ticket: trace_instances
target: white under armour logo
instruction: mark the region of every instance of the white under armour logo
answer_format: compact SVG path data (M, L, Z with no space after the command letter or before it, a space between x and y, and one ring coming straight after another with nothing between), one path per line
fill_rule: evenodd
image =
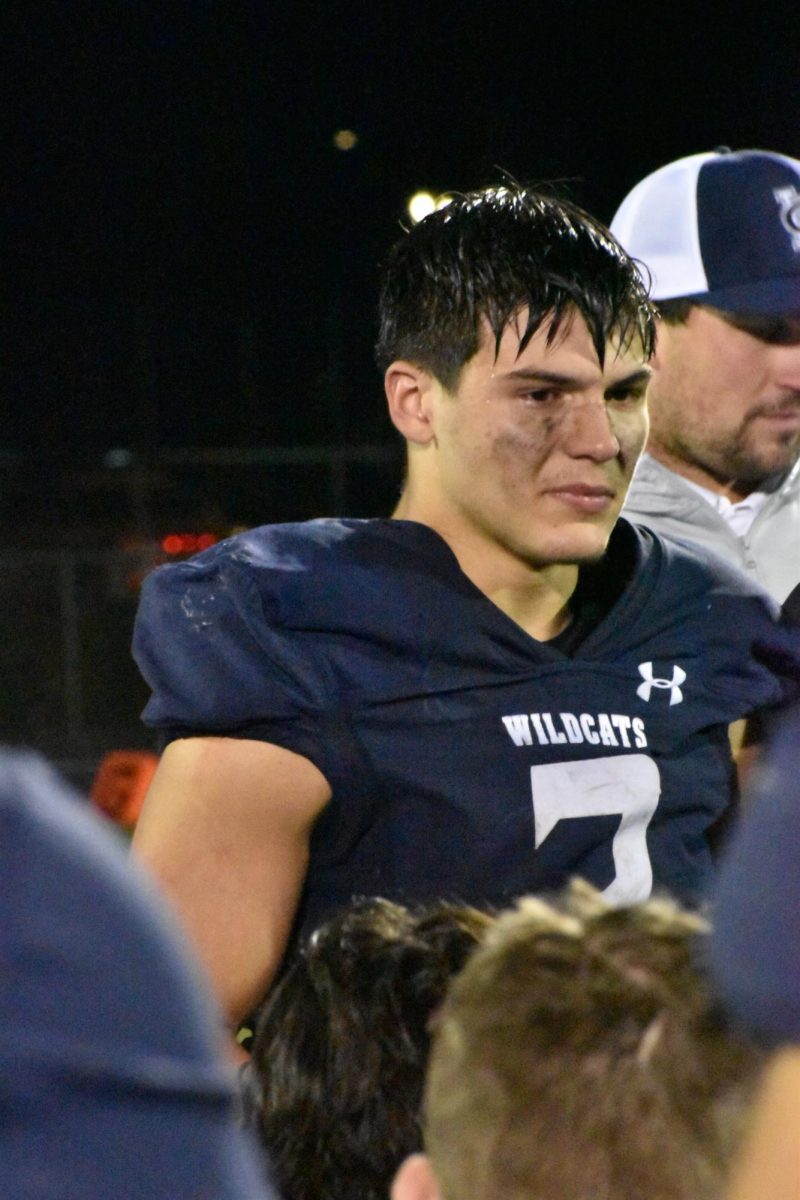
M773 189L773 195L780 208L780 219L785 229L791 238L794 251L800 251L800 192L793 186Z
M688 678L686 673L679 665L674 665L671 679L654 677L652 661L639 663L638 669L644 681L637 689L637 695L646 702L649 702L652 689L670 689L670 706L682 703L683 695L680 685Z

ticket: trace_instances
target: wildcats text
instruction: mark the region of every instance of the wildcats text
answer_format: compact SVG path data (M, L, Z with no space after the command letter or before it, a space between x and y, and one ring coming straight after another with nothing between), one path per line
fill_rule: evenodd
M509 735L516 746L572 744L589 744L642 749L648 745L643 719L622 714L559 712L561 713L534 712L502 716L502 721Z

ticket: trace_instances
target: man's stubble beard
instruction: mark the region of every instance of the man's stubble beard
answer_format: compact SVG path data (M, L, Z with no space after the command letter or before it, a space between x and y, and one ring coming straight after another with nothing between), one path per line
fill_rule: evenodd
M748 416L733 436L718 441L710 440L699 453L680 438L676 439L673 452L681 458L705 471L724 486L733 482L753 490L774 476L788 473L800 454L800 432L794 431L772 439L766 447L761 440L755 445L748 435L759 412Z

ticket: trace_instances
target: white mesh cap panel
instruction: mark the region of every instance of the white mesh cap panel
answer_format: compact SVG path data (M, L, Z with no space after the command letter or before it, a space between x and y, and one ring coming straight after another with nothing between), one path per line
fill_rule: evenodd
M629 255L645 264L652 277L651 298L657 300L702 293L709 287L701 256L698 232L696 195L698 173L704 163L717 156L713 153L702 153L686 157L659 169L640 182L626 197L611 222L611 231Z

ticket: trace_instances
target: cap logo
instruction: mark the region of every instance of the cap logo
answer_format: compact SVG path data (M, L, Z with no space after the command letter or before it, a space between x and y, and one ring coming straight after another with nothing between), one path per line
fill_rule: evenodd
M774 197L779 206L781 223L790 236L794 251L800 251L800 192L793 186L773 189Z

